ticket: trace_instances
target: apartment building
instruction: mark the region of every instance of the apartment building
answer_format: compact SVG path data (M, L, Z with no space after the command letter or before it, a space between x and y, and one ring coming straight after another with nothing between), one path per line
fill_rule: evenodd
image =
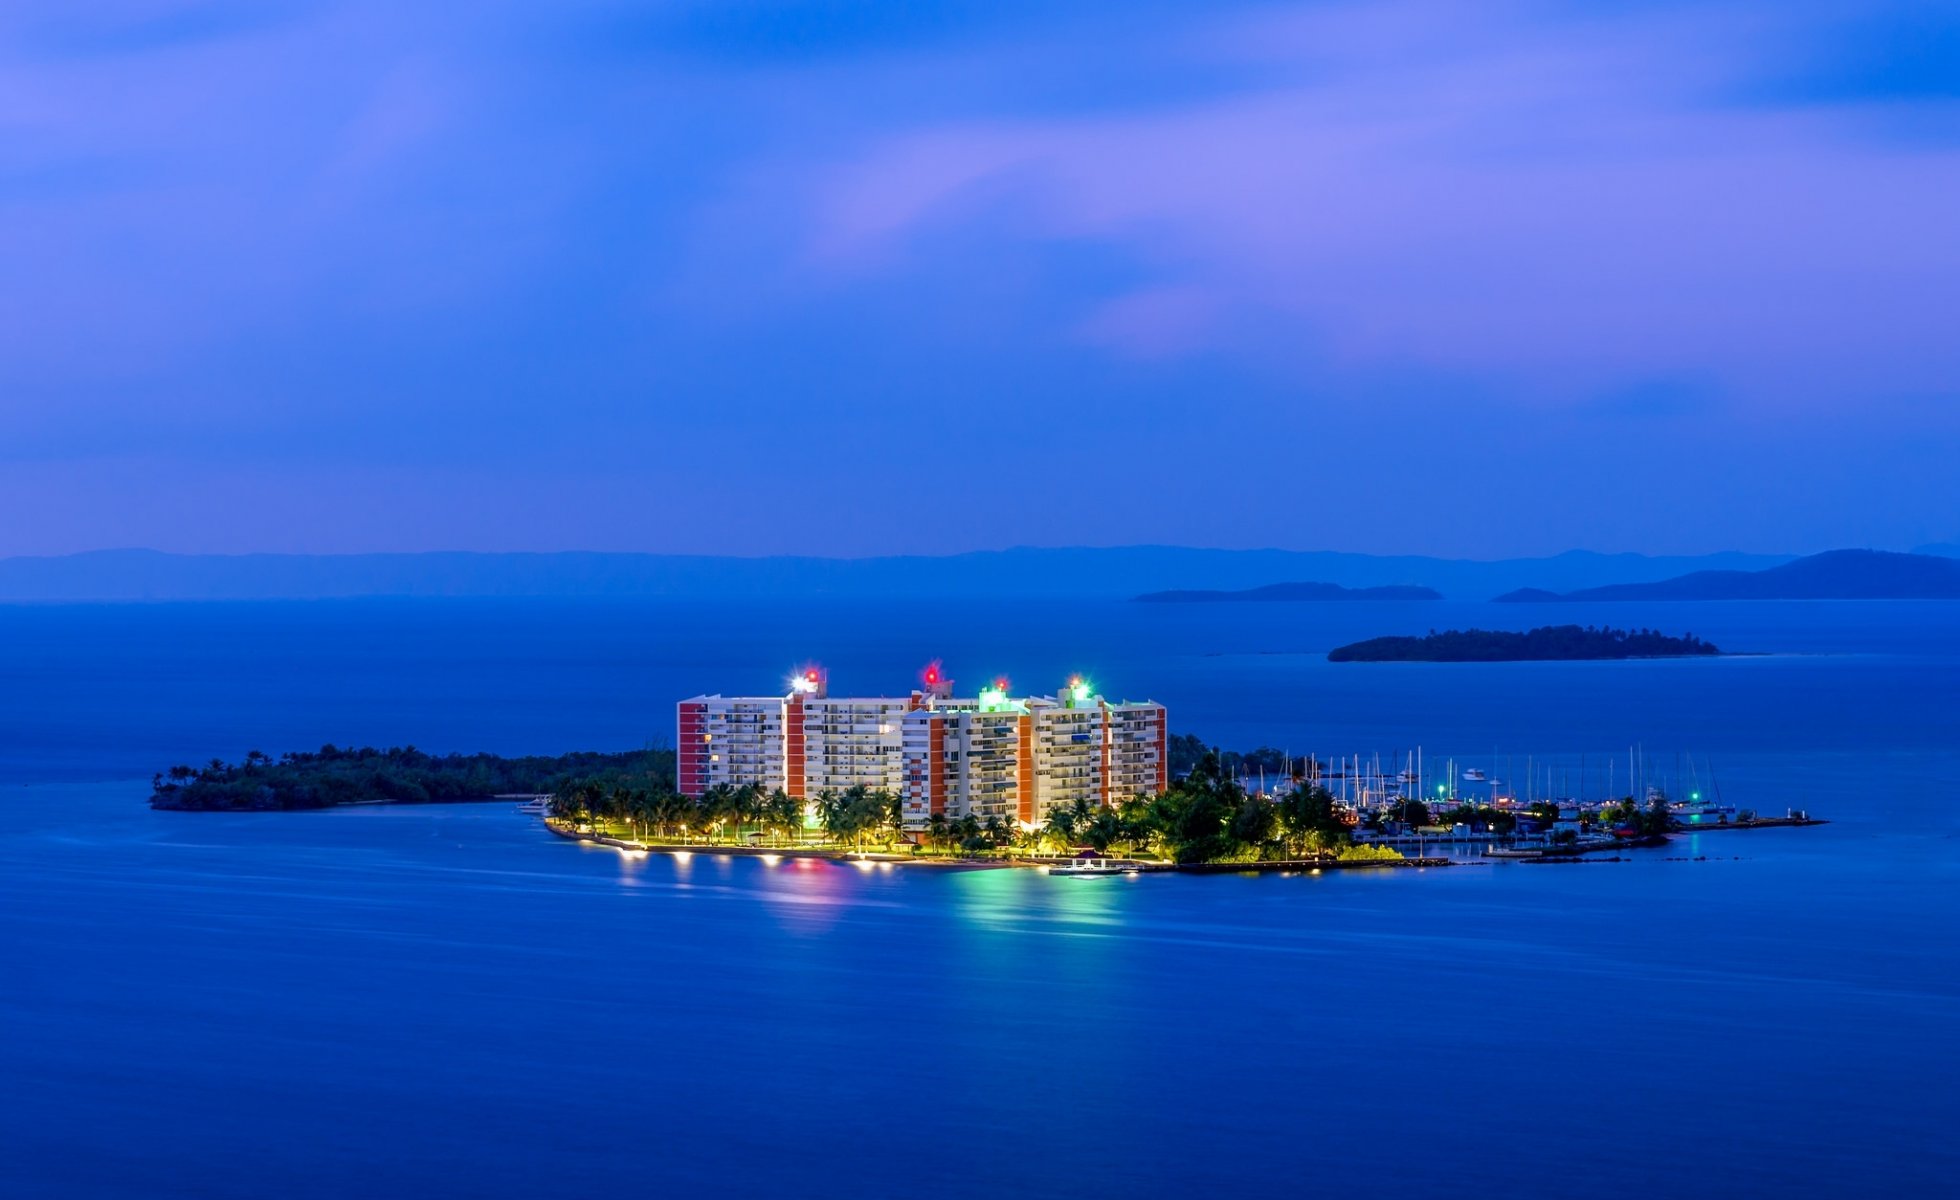
M787 694L780 697L697 696L678 705L680 787L685 794L698 795L713 785L755 783L805 799L858 786L900 795L907 827L924 828L934 815L1039 825L1052 810L1082 801L1103 807L1160 791L1167 785L1165 708L1153 702L1109 702L1078 678L1051 696L1012 698L1003 679L970 698L955 698L935 664L923 676L925 686L903 697L830 697L823 672L810 668L793 676Z

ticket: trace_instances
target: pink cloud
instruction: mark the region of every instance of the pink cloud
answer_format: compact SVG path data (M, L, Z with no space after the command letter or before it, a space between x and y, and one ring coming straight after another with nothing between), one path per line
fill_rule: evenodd
M1675 15L1561 30L1555 39L1436 4L1348 9L1233 30L1199 52L1298 64L1298 76L1256 92L1165 110L1097 117L933 124L878 139L819 177L816 257L834 267L881 268L995 195L1012 197L986 210L1024 239L1100 241L1122 246L1163 279L1083 317L1082 334L1103 345L1197 351L1229 335L1176 297L1275 316L1314 331L1316 347L1349 364L1404 363L1479 373L1549 403L1595 394L1634 373L1673 372L1713 377L1742 396L1827 403L1851 389L1897 395L1951 389L1960 377L1960 344L1942 325L1960 306L1960 242L1950 212L1960 188L1960 155L1951 146L1898 144L1872 135L1874 112L1853 106L1747 107L1717 103L1751 26ZM1392 34L1421 31L1413 50Z

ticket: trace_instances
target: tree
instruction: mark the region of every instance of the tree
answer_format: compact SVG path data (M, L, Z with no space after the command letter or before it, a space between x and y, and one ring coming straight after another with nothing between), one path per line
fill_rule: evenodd
M672 837L678 832L684 836L688 823L695 813L695 806L690 799L677 793L663 789L654 793L650 807L652 818L663 837Z
M1327 848L1350 841L1348 828L1332 793L1322 786L1301 784L1288 792L1278 800L1278 819L1290 846L1297 851Z
M1095 814L1093 818L1077 832L1079 836L1100 853L1107 853L1113 844L1123 839L1126 831L1123 819L1115 811L1104 809Z
M841 841L845 824L846 801L835 792L826 790L819 793L815 802L816 813L820 827L830 841Z
M1674 827L1674 822L1667 797L1664 792L1656 791L1651 799L1642 824L1643 831L1650 835L1661 835L1670 832Z
M616 783L606 794L606 803L608 818L631 829L637 816L634 794L622 783Z
M731 820L738 819L740 804L733 787L724 783L718 783L708 788L699 799L697 806L698 814L697 818L712 844Z
M1056 806L1049 814L1041 835L1041 843L1059 853L1072 849L1076 841L1076 814L1067 806Z
M1247 797L1231 820L1229 832L1232 839L1247 846L1260 847L1271 841L1278 826L1278 817L1273 804L1261 797Z
M887 827L894 799L887 793L871 791L862 785L855 785L838 795L827 795L819 798L819 814L827 834L832 840L861 849L865 836Z
M779 788L768 799L765 806L767 813L766 819L770 827L786 840L794 839L802 827L803 815L802 804Z
M1431 816L1427 805L1423 800L1411 798L1404 801L1395 808L1396 819L1414 827L1423 827L1431 824Z
M739 841L743 825L753 826L760 830L768 814L767 800L760 785L755 783L749 783L737 788L732 806Z

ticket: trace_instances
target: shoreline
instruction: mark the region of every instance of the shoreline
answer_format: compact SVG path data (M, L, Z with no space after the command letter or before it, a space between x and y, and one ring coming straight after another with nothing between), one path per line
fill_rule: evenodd
M1051 873L1051 868L1070 864L1073 858L957 859L873 851L855 851L813 847L778 848L736 845L642 842L565 829L548 819L541 822L548 831L566 841L608 847L624 852L673 856L701 854L734 858L802 858L841 862L975 870L1018 869ZM1124 864L1122 872L1139 874L1308 873L1329 870L1381 869L1417 869L1471 865L1439 856L1390 860L1349 861L1308 859L1183 864L1114 858L1109 861Z

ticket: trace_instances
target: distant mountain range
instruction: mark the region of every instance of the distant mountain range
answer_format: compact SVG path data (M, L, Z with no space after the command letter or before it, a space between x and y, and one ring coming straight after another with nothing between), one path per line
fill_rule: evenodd
M1490 561L1266 549L1192 549L1167 544L1118 547L1026 548L933 557L731 559L701 555L634 555L630 553L420 553L416 555L173 555L159 551L101 551L41 559L0 559L0 600L309 600L347 596L673 596L710 599L793 595L907 599L911 596L1128 596L1165 588L1253 588L1280 578L1316 578L1354 589L1412 583L1470 601L1523 585L1562 590L1662 578L1698 569L1759 569L1788 561L1788 555L1702 555L1698 557L1650 557L1573 551L1552 557Z
M1125 598L1161 589L1246 589L1283 579L1317 579L1351 589L1416 584L1458 599L1479 599L1524 586L1566 590L1661 579L1703 569L1754 570L1786 562L1790 556L1735 554L1663 557L1576 551L1549 557L1488 561L1341 553L1133 546L1109 548L1020 548L937 557L913 556L848 559L801 557L746 558L619 553L440 553L332 555L182 555L144 550L99 551L68 556L0 558L0 600L227 600L362 597L644 597L729 598L793 595L814 597L1053 596Z
M1559 593L1537 588L1522 589L1495 597L1500 602L1751 600L1819 599L1960 599L1960 558L1863 550L1838 550L1803 558L1758 571L1717 570L1697 571L1666 580L1597 586Z
M1353 588L1326 582L1287 582L1240 590L1221 590L1193 589L1147 592L1134 598L1140 602L1163 603L1258 602L1312 602L1361 600L1372 601L1430 601L1443 599L1442 594L1431 588L1411 585L1393 585Z

